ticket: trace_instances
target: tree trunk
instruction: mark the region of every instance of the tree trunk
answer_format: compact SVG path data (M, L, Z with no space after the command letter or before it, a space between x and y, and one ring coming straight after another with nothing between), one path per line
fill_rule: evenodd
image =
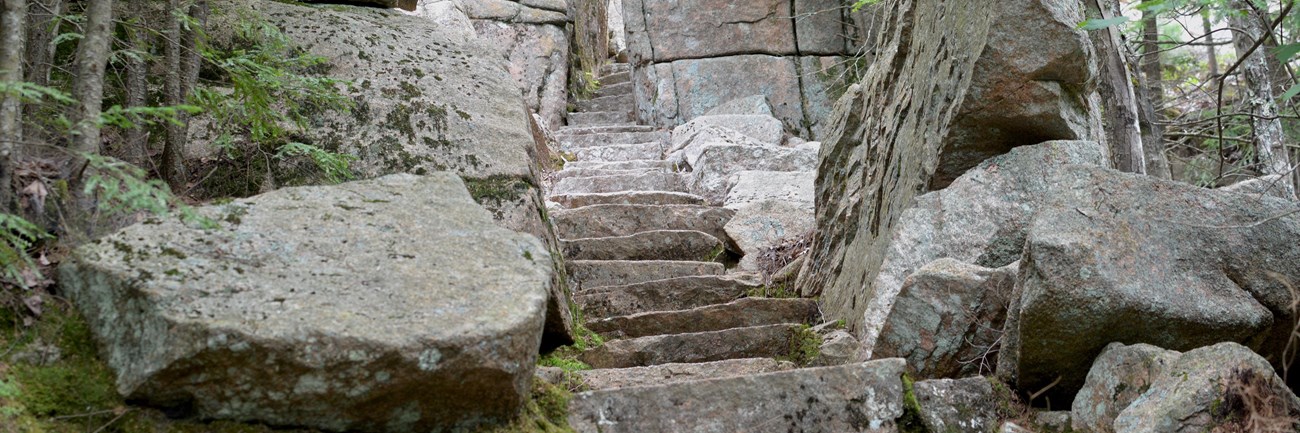
M1157 110L1164 105L1163 72L1163 64L1161 56L1159 40L1159 23L1156 12L1144 11L1143 22L1144 31L1142 45L1142 56L1140 62L1142 73L1138 77L1145 80L1137 89L1138 118L1142 134L1142 142L1147 174L1163 179L1171 179L1170 168L1165 154L1164 131L1159 122L1163 120Z
M98 122L102 112L104 77L113 36L111 32L113 16L113 0L94 0L86 3L85 15L84 34L77 47L76 78L74 85L74 96L78 101L72 151L87 154L95 154L99 152L101 139ZM81 170L82 161L77 157L72 171Z
M1239 59L1245 59L1240 65L1245 81L1242 103L1248 107L1252 115L1251 121L1253 132L1252 144L1262 172L1267 175L1290 175L1290 165L1285 146L1285 138L1276 103L1273 80L1275 74L1271 71L1267 58L1269 54L1265 49L1260 48L1247 55L1256 42L1267 34L1267 29L1261 21L1250 15L1240 16L1235 14L1230 17L1230 24L1241 31L1234 33L1234 46ZM1246 0L1230 0L1230 5L1233 9L1250 11L1250 6ZM1289 191L1294 195L1294 185L1290 182L1284 182Z
M1115 168L1122 171L1142 174L1146 172L1142 139L1135 93L1117 27L1110 27L1105 29L1093 31L1089 34L1101 63L1099 92L1106 110L1104 117L1106 136ZM1106 19L1116 16L1117 4L1112 0L1089 0L1087 6L1090 19Z
M1214 28L1209 16L1209 12L1206 8L1201 14L1203 26L1208 36L1205 38L1207 59L1209 70L1209 81L1220 75L1216 47L1213 32Z
M21 113L22 105L18 97L11 93L5 93L0 104L0 212L15 213L13 188L14 148L22 139ZM9 84L23 81L23 40L27 9L26 0L3 0L3 8L0 12L0 81Z
M125 106L130 107L143 107L148 105L148 63L146 58L153 41L148 29L134 28L128 30L128 42L131 48L140 54L136 56L127 56L125 62ZM138 166L147 168L149 164L148 139L147 131L141 124L135 128L129 129L124 140L123 159ZM139 6L148 4L137 0L132 6L133 13L140 17L148 16L148 8ZM143 19L139 25L143 26Z
M53 41L58 33L61 21L59 17L64 11L66 2L62 0L29 0L25 66L26 81L43 86L49 86L55 48ZM40 142L44 140L44 131L34 123L24 127L24 136L27 140ZM24 115L31 120L37 117L40 106L33 104L25 107Z
M184 53L182 47L184 37L180 20L175 14L182 10L181 0L169 0L168 28L165 48L166 70L164 89L167 106L178 106L184 102L182 69ZM188 180L183 158L183 148L186 138L186 122L183 118L181 124L168 123L166 131L166 141L163 149L161 170L164 180L171 185L173 189L181 189Z
M198 40L200 32L191 30L185 33L184 48L185 55L183 59L182 93L187 97L192 94L197 84L202 65L203 59L199 49L200 41ZM208 0L196 0L189 7L189 14L201 29L206 26L209 11Z

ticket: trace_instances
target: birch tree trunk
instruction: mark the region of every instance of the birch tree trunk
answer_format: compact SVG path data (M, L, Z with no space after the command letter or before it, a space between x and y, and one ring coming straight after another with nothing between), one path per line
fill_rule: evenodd
M1145 160L1135 92L1117 26L1096 30L1089 33L1101 64L1099 92L1106 110L1104 117L1106 136L1115 168L1122 171L1142 174L1146 173ZM1116 16L1117 6L1113 0L1088 0L1087 5L1089 19L1107 19Z
M74 96L78 101L72 151L88 154L97 154L100 149L101 136L98 122L102 112L104 77L112 40L113 0L94 0L86 3L84 34L77 47L76 78L74 85ZM83 161L77 159L72 170L80 170Z
M1138 106L1139 122L1142 134L1142 142L1147 174L1162 179L1171 179L1172 175L1165 152L1164 129L1159 122L1162 120L1158 114L1158 107L1164 106L1163 65L1159 41L1159 21L1156 13L1145 11L1143 15L1143 23L1144 31L1142 43L1142 56L1139 62L1142 72L1139 77L1143 79L1138 88L1136 98Z
M6 92L0 102L0 212L11 213L15 212L13 176L14 147L22 140L21 110L22 106L17 95L12 92ZM27 7L25 0L3 0L3 8L0 12L0 82L10 85L24 80L22 59Z
M1253 135L1251 142L1262 172L1267 175L1282 175L1289 179L1291 169L1285 146L1285 135L1279 118L1273 79L1275 75L1271 70L1267 58L1268 52L1262 48L1250 53L1251 48L1268 33L1264 23L1251 14L1233 14L1230 19L1231 26L1240 30L1234 34L1233 44L1239 59L1243 59L1241 67L1245 82L1242 103L1250 110ZM1244 0L1230 0L1230 6L1236 10L1250 11L1250 5ZM1295 187L1292 182L1287 181L1285 186L1293 196Z

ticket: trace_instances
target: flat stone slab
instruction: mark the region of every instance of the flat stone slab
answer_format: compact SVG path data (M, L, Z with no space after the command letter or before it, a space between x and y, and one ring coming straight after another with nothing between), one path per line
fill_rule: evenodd
M586 126L582 127L568 126L560 128L556 133L557 136L567 136L600 133L644 132L653 132L657 130L655 126L633 124L631 125Z
M723 432L897 432L896 420L903 415L904 390L901 379L904 369L902 360L881 360L842 366L796 370L695 382L586 392L575 395L570 404L569 424L577 431L585 433L654 432L710 433Z
M687 193L660 191L627 191L629 192L585 194L574 194L552 195L547 199L569 209L598 205L685 205L702 206L706 205L706 200L702 197Z
M600 369L581 371L577 373L589 390L598 390L647 386L655 386L704 380L751 375L790 370L798 367L793 363L766 358L750 358L691 364L666 364L654 366L617 369Z
M554 185L552 192L556 194L605 193L633 191L659 191L686 192L686 188L682 178L679 174L658 172L633 175L624 175L565 178Z
M581 112L568 113L568 124L571 126L590 126L631 124L632 120L630 106L628 109L611 111Z
M722 275L726 270L721 263L686 261L594 261L574 260L567 262L568 274L575 283L574 287L598 287L630 284L689 276Z
M700 276L696 277L686 277L627 285L593 288L579 292L572 298L582 309L586 317L595 319L654 311L674 311L730 302L761 286L758 281L750 281L727 276Z
M580 111L612 111L620 109L631 109L634 105L634 101L631 95L619 95L613 96L598 97L588 100L578 101L577 105Z
M777 324L797 323L806 324L816 323L819 315L816 301L811 299L744 298L725 304L706 306L688 310L648 312L588 321L586 327L608 338L631 338L657 335L701 332Z
M638 175L663 171L658 169L608 169L582 168L580 169L565 169L554 173L554 180L559 181L567 178L580 177L609 176L614 175Z
M551 258L537 238L498 227L488 211L476 204L457 175L437 172L431 176L399 175L333 186L288 188L227 204L200 208L200 214L221 222L220 228L205 230L171 219L145 221L77 249L59 268L63 290L83 312L117 378L117 390L127 398L164 408L183 403L199 417L310 427L332 431L441 431L509 421L528 399L552 275Z
M624 144L615 144L585 147L574 149L573 154L579 161L613 162L633 160L650 160L662 158L662 143L655 141L651 142Z
M651 142L665 142L669 134L665 132L614 132L610 133L594 133L556 136L562 149L572 151L588 147Z
M563 239L573 239L624 236L647 231L666 230L694 230L708 233L725 242L727 237L724 227L733 215L733 211L714 207L677 205L673 206L653 205L596 205L573 209L556 211L551 214L551 218L556 225L557 235Z
M696 363L745 358L773 358L791 355L791 345L802 326L795 323L763 326L696 333L662 335L610 341L597 348L586 351L580 357L582 361L596 368L628 368L673 363Z
M656 158L657 159L635 160L610 162L590 161L572 161L564 164L564 169L594 168L597 169L640 169L649 168L660 169L670 171L674 169L674 165L671 162Z
M627 236L568 240L562 241L562 249L567 260L673 260L706 261L713 259L712 255L723 251L723 243L713 236L702 232L688 231L664 230L639 233Z

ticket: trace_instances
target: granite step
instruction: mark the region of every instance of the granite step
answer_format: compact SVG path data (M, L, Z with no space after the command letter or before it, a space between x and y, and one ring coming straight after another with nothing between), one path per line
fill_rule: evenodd
M681 230L659 230L639 233L627 236L564 240L561 245L566 260L662 260L711 261L714 255L722 251L724 246L716 237L702 232Z
M634 97L630 94L625 95L621 95L597 97L587 100L581 100L577 102L578 111L588 112L595 111L605 111L628 110L634 108Z
M746 358L705 363L683 364L664 364L655 366L612 369L597 369L581 371L577 373L588 390L617 389L644 386L658 386L671 384L758 374L791 370L797 367L794 363L766 358Z
M742 298L726 304L712 305L688 310L648 312L591 320L586 323L587 328L607 338L633 338L657 335L691 333L723 330L727 329L791 323L814 324L820 315L817 302L811 299Z
M582 310L588 319L598 319L646 312L683 310L731 302L763 286L757 279L738 278L728 275L686 277L617 286L593 287L574 293L573 300Z
M631 71L621 71L601 76L599 82L603 85L612 85L632 81Z
M660 169L635 169L621 170L599 169L564 169L554 173L553 179L557 181L568 178L623 175L635 175L664 172Z
M655 191L630 191L613 193L551 195L548 199L567 209L573 209L586 206L615 204L628 205L694 205L703 206L708 202L702 197L691 194L677 192Z
M636 132L652 132L658 130L659 128L647 125L629 124L621 124L619 125L574 126L570 125L559 128L556 132L556 136L564 136L588 134L605 133Z
M658 159L662 157L663 142L653 142L586 147L574 149L572 153L577 160L583 161L616 162L620 161Z
M551 192L555 194L576 194L607 193L631 191L661 191L686 192L687 188L684 179L677 173L650 172L641 174L585 177L571 177L563 179L555 183Z
M569 277L578 291L585 287L595 287L641 283L651 281L693 276L724 275L725 269L721 263L689 261L669 261L665 260L647 261L581 260L573 260L566 263Z
M657 168L666 171L674 171L674 163L657 158L655 159L621 161L613 162L589 161L571 161L564 164L564 168L569 169L589 168L600 169L628 169Z
M633 124L633 114L629 108L609 111L577 112L568 113L568 126L603 126L628 125Z
M607 76L611 74L628 72L632 69L630 63L622 62L618 62L616 63L610 63L601 66L599 73L603 76Z
M755 327L739 328L696 333L660 335L605 342L602 346L583 352L579 357L582 361L595 368L619 368L640 367L674 363L698 363L747 358L775 358L792 356L792 349L802 334L803 324L779 324Z
M625 236L643 232L661 230L694 230L710 234L723 241L729 242L724 227L734 214L734 211L719 207L680 205L594 205L572 209L558 210L551 213L551 219L555 224L558 236L562 239L574 239Z
M588 147L651 142L661 143L661 147L666 143L669 133L665 131L655 131L614 132L592 132L588 133L556 135L557 141L561 149L571 151Z
M608 83L602 82L601 87L597 90L596 94L598 97L609 96L628 96L632 95L633 91L632 83L629 81L622 81L624 82L612 83Z

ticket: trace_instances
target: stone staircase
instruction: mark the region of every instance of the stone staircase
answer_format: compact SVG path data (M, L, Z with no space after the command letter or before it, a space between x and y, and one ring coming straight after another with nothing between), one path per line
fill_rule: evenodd
M816 301L808 299L767 299L746 296L762 286L755 275L729 274L719 259L730 245L724 228L734 211L707 205L707 199L691 194L681 175L663 157L669 133L632 122L632 90L626 63L605 67L598 97L579 103L579 112L570 113L570 125L557 132L560 150L575 158L554 176L549 193L552 220L562 241L575 301L584 312L587 328L605 337L606 343L579 356L595 369L579 373L589 391L578 394L571 404L570 424L579 432L652 431L866 431L868 419L891 423L893 410L881 409L878 414L839 414L847 410L855 411L890 382L875 383L873 377L886 369L872 363L802 370L788 360L820 317ZM751 415L746 404L762 406L768 412ZM816 389L798 385L825 381ZM724 394L743 393L728 399Z

